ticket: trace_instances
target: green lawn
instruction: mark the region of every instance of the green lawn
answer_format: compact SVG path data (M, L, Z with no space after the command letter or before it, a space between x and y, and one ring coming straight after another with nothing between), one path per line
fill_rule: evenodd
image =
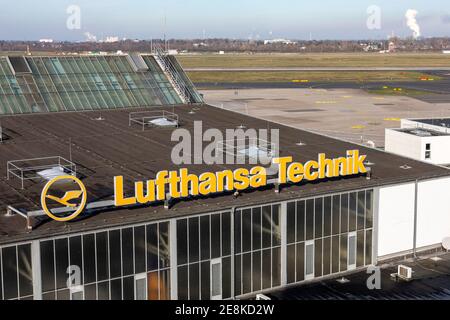
M339 53L326 53L322 54L236 54L216 55L210 54L188 55L180 55L176 57L185 68L206 67L227 68L254 67L446 67L450 66L450 55L425 53L421 54L404 53L392 54L366 53L349 53L345 54Z
M415 81L427 75L417 72L405 72L391 71L387 72L371 71L343 71L323 72L321 71L299 72L228 72L189 72L188 74L192 81L196 83L233 83L256 82L299 82L299 84L307 85L307 82L327 81L332 82L352 82L356 81L360 82L383 81ZM432 78L436 80L440 80L437 76Z

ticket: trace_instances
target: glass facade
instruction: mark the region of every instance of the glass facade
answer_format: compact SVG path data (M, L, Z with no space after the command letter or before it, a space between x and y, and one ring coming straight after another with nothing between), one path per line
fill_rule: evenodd
M46 299L153 300L177 298L182 299L227 299L263 291L269 289L344 272L373 264L373 190L363 190L292 201L280 204L271 204L216 213L184 217L165 221L42 240L0 248L0 299L32 299L37 296Z
M11 246L0 248L0 300L29 300L33 299L33 280L31 254L31 244L22 244L20 245Z
M0 114L15 114L41 112L72 111L154 106L177 104L181 105L182 101L165 74L158 65L153 56L148 55L142 56L149 70L142 72L135 72L126 56L99 56L19 57L24 60L19 64L6 57L0 57ZM193 92L198 95L197 91L192 87ZM184 73L181 67L178 73ZM17 65L22 66L16 71Z
M165 300L170 299L170 285L169 222L162 222L153 224L131 227L42 241L40 243L40 250L43 299L52 299L125 300L143 299L154 300Z
M363 191L340 194L304 200L287 202L287 232L287 283L293 283L337 273L372 264L372 237L373 223L372 200L373 194L372 190Z
M212 298L214 293L219 298L225 299L232 297L231 286L231 216L230 212L220 213L182 219L176 221L177 233L177 245L178 299L199 299L208 300Z

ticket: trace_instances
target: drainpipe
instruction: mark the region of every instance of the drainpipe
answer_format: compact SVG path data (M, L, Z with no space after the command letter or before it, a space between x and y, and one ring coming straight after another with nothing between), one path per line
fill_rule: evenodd
M416 179L415 183L415 187L414 206L414 219L413 246L413 258L416 259L417 259L416 251L417 239L417 221L418 201L418 185L419 181L420 180Z

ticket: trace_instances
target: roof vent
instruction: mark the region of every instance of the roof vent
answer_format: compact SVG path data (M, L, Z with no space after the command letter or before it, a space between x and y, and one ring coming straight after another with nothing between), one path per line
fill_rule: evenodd
M134 123L138 124L142 127L142 131L144 131L146 126L154 127L167 128L179 127L179 118L177 114L163 110L158 111L151 111L137 112L133 112L129 114L129 127Z
M407 170L408 170L412 168L412 167L406 164L399 167L402 169Z
M147 64L145 62L141 55L136 53L133 53L126 56L128 61L135 72L145 72L149 70L149 68Z
M10 67L12 72L14 75L19 74L31 74L32 72L24 56L10 56L8 58L7 56L8 63Z

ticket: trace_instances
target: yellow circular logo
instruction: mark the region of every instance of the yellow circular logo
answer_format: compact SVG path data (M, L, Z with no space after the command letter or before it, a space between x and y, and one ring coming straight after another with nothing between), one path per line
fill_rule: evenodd
M64 176L58 176L47 182L41 194L41 207L48 216L57 221L64 222L72 220L82 213L86 205L87 199L87 192L85 187L81 180L71 175ZM64 206L58 208L54 208L52 213L47 204L47 201ZM68 189L67 182L75 183L78 187L76 190ZM62 194L62 196L56 196L56 192ZM68 215L63 215L72 211L74 211ZM59 217L59 213L64 214ZM60 184L60 186L55 186L56 184Z

